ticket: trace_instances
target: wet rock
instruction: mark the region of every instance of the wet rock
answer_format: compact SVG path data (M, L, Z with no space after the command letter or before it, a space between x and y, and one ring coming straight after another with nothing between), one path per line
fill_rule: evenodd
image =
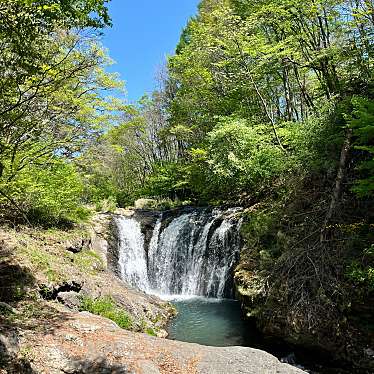
M149 246L153 233L154 228L160 216L160 212L159 211L151 210L138 210L134 212L133 218L134 218L139 222L141 227L141 231L144 236L144 247L146 252L148 252Z
M118 276L120 276L119 259L119 250L118 246L119 240L119 235L118 228L116 224L115 219L112 217L109 224L108 231L108 235L107 258L107 265L109 270Z

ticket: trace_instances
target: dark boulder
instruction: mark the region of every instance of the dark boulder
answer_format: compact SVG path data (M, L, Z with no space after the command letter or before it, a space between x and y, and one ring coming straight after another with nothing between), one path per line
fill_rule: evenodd
M80 252L84 249L89 248L91 244L91 239L87 238L79 238L79 239L68 241L66 244L66 250L75 254Z

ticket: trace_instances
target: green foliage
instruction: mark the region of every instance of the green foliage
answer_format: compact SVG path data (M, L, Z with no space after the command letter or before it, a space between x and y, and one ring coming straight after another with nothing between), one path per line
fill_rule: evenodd
M374 196L374 115L374 101L364 97L354 96L351 101L353 108L351 114L346 116L349 127L353 130L353 134L355 138L354 144L354 148L363 154L363 159L357 166L361 178L356 181L355 186L351 189L360 197L367 197Z
M1 2L0 13L0 38L2 45L0 64L0 76L1 86L0 90L1 114L7 114L24 103L24 98L28 102L33 96L26 98L23 85L31 78L40 89L36 79L40 74L45 74L47 65L53 61L46 51L50 49L50 36L58 30L79 30L86 27L92 27L99 29L111 24L107 9L105 6L106 0L41 0L36 4L31 0L10 0ZM14 99L13 94L21 95L20 100ZM58 65L52 64L53 68L58 69Z
M0 130L0 184L7 196L1 201L16 202L22 209L22 190L27 192L27 211L30 218L56 216L56 220L77 220L81 214L76 208L79 202L94 203L98 210L112 211L116 205L124 206L143 196L157 197L175 202L186 200L199 203L219 203L225 200L235 201L239 195L250 194L255 197L288 191L290 181L309 173L334 172L342 139L342 124L337 124L331 117L343 95L350 97L359 91L369 93L372 76L372 54L370 8L366 2L356 9L354 4L348 7L349 17L343 11L346 0L299 2L295 0L272 1L235 0L201 1L197 16L190 20L182 33L175 55L169 58L161 90L143 98L135 105L126 105L120 100L101 95L104 90L122 87L115 76L106 74L104 68L110 61L95 39L83 40L73 30L91 26L100 28L110 24L104 1L42 1L37 8L25 0L13 0L1 9L4 21L0 25L0 36L7 47L3 52L4 60L17 78L13 81L8 74L0 75L3 93L0 97L3 108ZM372 195L372 109L368 102L355 98L352 103L354 109L347 121L354 130L356 150L368 156L358 166L361 175L353 190L360 196ZM77 163L83 184L83 190L63 176L69 187L65 193L56 185L50 186L63 194L54 205L48 195L42 196L27 175L40 168L38 180L43 180L44 159L55 156ZM18 37L29 32L30 52L28 59ZM36 190L35 208L31 208L30 192ZM9 20L20 22L20 30L12 30ZM66 196L68 191L80 197L74 202ZM63 199L72 213L63 212ZM45 175L46 190L50 175ZM55 33L56 28L67 31Z
M213 174L211 179L216 187L220 186L224 193L233 189L237 191L246 190L252 191L261 190L261 186L267 185L270 181L279 176L287 170L288 159L284 152L272 142L272 137L264 126L253 126L244 120L230 119L226 119L215 127L208 135L208 153L207 162L209 169Z
M143 194L150 196L155 196L168 197L172 199L180 198L189 193L185 190L189 187L189 179L188 181L189 173L187 167L181 163L166 163L155 165L154 172L147 177Z
M82 206L83 198L83 184L73 164L77 156L109 126L115 123L121 109L121 103L105 94L107 90L122 89L122 84L115 75L106 73L105 68L111 62L96 38L99 29L111 23L104 0L87 0L83 1L69 0L47 0L36 3L28 0L10 0L1 4L0 11L0 40L2 47L0 65L0 202L3 214L10 218L21 216L32 223L52 225L84 219L88 213ZM82 30L89 27L95 29L83 36Z
M79 175L72 164L56 158L51 160L42 167L35 165L31 165L20 172L11 182L0 184L0 188L7 193L23 212L27 215L28 219L34 223L46 225L54 225L70 221L74 222L78 222L89 217L89 211L82 207L81 200L83 185ZM6 204L7 200L6 197L0 196L0 203Z
M163 196L184 199L190 197L200 202L219 203L220 201L235 200L238 195L245 191L253 196L271 193L272 189L280 191L280 187L284 186L297 176L302 177L307 171L316 172L335 167L335 159L327 157L331 150L335 151L334 142L339 145L337 131L329 123L327 118L311 118L307 121L296 125L292 122L285 122L279 125L278 132L287 151L283 151L273 140L273 135L270 129L265 125L254 124L245 119L236 117L221 117L212 131L208 132L204 141L199 148L191 147L188 152L188 158L183 162L164 163L156 166L154 172L146 179L146 187L142 193L152 197Z
M137 198L141 197L141 192L149 175L155 172L157 162L161 159L165 162L174 157L172 149L173 145L162 140L161 130L165 120L162 99L155 93L151 100L146 96L142 98L136 106L123 106L123 118L117 126L112 127L100 137L99 141L86 151L79 160L79 165L85 180L86 192L87 199L94 202L98 202L103 199L114 198L119 206L131 205Z
M103 198L105 199L96 202L96 210L100 212L114 212L117 206L117 204L116 199L112 196L107 197L109 198Z
M155 131L163 142L165 138L173 147L176 158L154 159L138 173L139 186L134 189L133 196L145 196L187 199L201 203L219 203L225 200L237 200L238 195L249 193L254 197L278 191L286 191L288 181L321 172L334 173L339 155L346 121L340 118L338 107L344 95L350 97L356 92L370 89L366 82L372 79L371 69L373 48L370 42L371 23L365 16L372 10L366 3L357 8L349 6L350 18L343 12L345 1L308 1L302 4L296 0L234 1L220 0L216 1L202 0L199 6L199 11L183 31L175 55L168 59L168 74L164 88L158 95L166 98L166 120ZM148 117L141 113L136 126L140 134L150 123ZM370 179L363 179L355 188L369 190ZM127 158L140 153L128 149ZM371 164L362 164L363 169Z
M249 218L247 224L243 225L242 230L245 235L250 238L252 236L256 240L260 240L270 232L272 232L276 226L276 222L278 222L278 216L276 211L269 210L271 211L269 212L265 210L261 210L261 211L251 214Z
M373 243L370 247L363 250L360 260L356 259L348 266L347 273L348 278L356 285L365 287L369 292L374 290L374 246Z
M110 319L116 323L120 327L124 329L131 329L133 323L131 319L127 313L116 305L113 299L109 296L93 299L87 296L82 298L81 302L80 311L88 311L94 314Z

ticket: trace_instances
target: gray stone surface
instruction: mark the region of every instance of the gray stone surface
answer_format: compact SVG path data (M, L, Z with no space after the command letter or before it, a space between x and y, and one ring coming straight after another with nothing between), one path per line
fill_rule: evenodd
M77 310L78 310L81 303L79 295L79 293L72 291L70 292L59 292L57 296L57 300L61 303L63 304L70 309Z
M198 372L202 374L211 374L244 373L248 374L275 373L279 374L294 373L304 373L301 370L284 363L280 363L277 358L263 351L245 347L230 347L226 348L214 347L203 347L203 356L198 366Z
M66 314L55 330L49 334L33 335L28 338L28 345L31 339L35 340L33 354L34 358L33 367L36 372L61 374L65 373L102 373L171 374L301 374L306 372L297 368L281 362L275 357L270 354L260 350L244 347L211 347L153 337L143 334L126 331L120 328L110 320L86 312Z

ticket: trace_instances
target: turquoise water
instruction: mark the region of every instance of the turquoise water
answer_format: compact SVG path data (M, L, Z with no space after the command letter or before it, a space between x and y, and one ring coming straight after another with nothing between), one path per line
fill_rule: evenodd
M258 336L257 332L249 326L247 322L243 320L239 302L234 300L222 299L195 298L184 300L176 300L171 302L176 306L178 313L177 317L173 319L169 327L169 338L182 341L196 343L213 346L247 346L255 343Z
M265 339L257 330L254 325L246 321L242 318L242 314L239 301L224 299L211 299L198 297L184 300L178 299L170 300L177 308L178 314L171 322L168 330L170 339L212 346L247 346L264 350L276 356L284 362L287 362L304 369L309 373L316 374L351 374L356 372L350 370L346 371L327 359L322 357L319 353L300 350L281 341Z

